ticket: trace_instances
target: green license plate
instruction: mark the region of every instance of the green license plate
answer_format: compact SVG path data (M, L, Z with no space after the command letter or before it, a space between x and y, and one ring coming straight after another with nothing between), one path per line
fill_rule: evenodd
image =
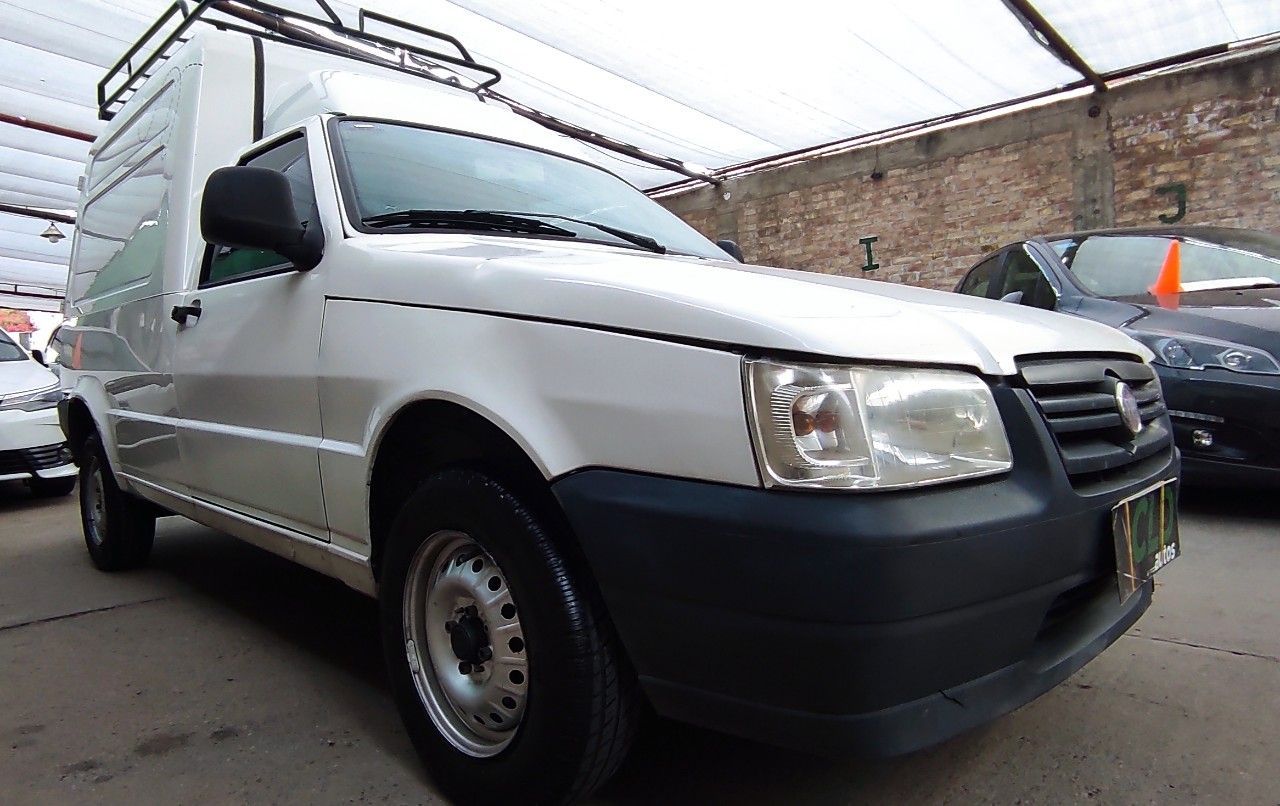
M1119 593L1122 602L1140 588L1157 572L1180 554L1179 536L1177 518L1177 479L1164 483L1119 503L1112 509L1112 528L1115 547Z

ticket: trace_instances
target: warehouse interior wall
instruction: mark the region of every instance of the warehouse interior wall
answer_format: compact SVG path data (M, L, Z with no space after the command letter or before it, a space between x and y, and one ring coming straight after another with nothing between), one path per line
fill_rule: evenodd
M1211 224L1280 231L1280 97L1274 78L1280 74L1280 49L1273 47L1122 84L1103 94L1091 94L762 171L659 200L709 237L735 239L751 262L949 289L981 255L1007 242L1035 235L1098 227Z

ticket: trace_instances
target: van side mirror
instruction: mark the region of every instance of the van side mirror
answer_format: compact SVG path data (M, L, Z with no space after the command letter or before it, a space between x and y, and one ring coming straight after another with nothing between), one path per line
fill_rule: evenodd
M42 365L47 367L48 364L42 350L38 349L32 349L31 354L33 359Z
M298 270L306 271L316 267L323 254L323 235L317 223L307 226L298 221L288 179L283 174L270 169L247 166L235 166L217 169L209 176L204 189L200 220L202 237L209 243L219 246L271 250L290 260Z
M1000 302L1006 302L1020 305L1023 297L1023 292L1019 290L1006 294L1000 298Z
M743 254L741 249L735 241L728 239L721 239L716 242L717 246L732 257L739 262L745 262Z

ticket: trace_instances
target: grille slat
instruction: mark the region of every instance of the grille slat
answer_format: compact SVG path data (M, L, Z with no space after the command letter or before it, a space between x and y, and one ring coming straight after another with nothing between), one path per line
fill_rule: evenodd
M1049 396L1039 401L1042 409L1046 415L1069 414L1098 410L1107 411L1113 411L1115 404L1114 396L1095 392L1085 392L1077 394L1065 394Z
M1132 442L1132 447L1121 446L1105 438L1093 437L1073 442L1062 448L1064 463L1070 475L1101 472L1130 464L1141 460L1158 452L1169 444L1169 431L1161 422L1147 426Z
M1150 367L1140 362L1120 359L1034 360L1020 364L1021 374L1056 442L1067 473L1077 489L1093 491L1123 485L1145 460L1172 449L1172 436L1158 382ZM1144 428L1135 436L1128 431L1116 406L1115 389L1121 380L1133 390Z
M1140 405L1147 404L1160 401L1160 390L1157 384L1148 384L1144 386L1134 389L1135 398Z
M1123 423L1119 414L1115 411L1113 403L1112 411L1074 416L1070 415L1054 417L1049 421L1051 427L1055 434L1066 434L1085 431L1097 431L1122 427Z

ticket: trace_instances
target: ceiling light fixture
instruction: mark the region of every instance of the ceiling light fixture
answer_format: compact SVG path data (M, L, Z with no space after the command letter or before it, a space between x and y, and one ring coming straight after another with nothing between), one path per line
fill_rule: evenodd
M55 223L51 221L48 227L39 235L55 245L66 237L58 228Z

